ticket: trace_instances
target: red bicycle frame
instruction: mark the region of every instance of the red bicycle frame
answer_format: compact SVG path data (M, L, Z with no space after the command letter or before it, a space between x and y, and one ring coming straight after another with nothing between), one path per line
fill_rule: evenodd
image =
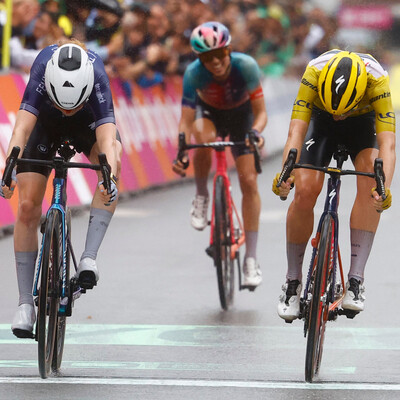
M224 182L224 187L226 192L227 206L230 221L231 237L231 243L232 243L230 256L232 260L236 257L236 253L239 247L244 244L245 236L243 226L231 194L231 185L227 170L227 164L225 148L220 149L215 149L216 157L216 172L213 181L213 193L215 193L216 180L220 175ZM213 202L211 223L210 236L210 245L213 245L215 224L215 197L213 194ZM234 228L233 217L235 214L239 225L240 236L238 238Z

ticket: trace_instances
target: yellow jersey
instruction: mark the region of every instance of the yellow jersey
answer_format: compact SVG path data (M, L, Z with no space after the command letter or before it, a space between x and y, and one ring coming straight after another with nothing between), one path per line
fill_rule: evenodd
M395 132L395 116L392 105L388 74L375 58L368 54L357 53L365 64L367 73L367 87L364 96L358 104L352 111L348 113L349 117L357 116L371 111L375 111L376 129L376 133L384 131L390 131ZM310 122L313 105L322 110L326 111L318 95L318 79L323 68L335 53L341 52L337 48L325 53L310 61L303 75L298 93L293 106L291 119L301 119L308 123Z

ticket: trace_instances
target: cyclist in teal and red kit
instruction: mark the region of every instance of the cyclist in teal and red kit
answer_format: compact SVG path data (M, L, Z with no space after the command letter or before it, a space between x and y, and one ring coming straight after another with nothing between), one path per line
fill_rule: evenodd
M178 132L184 132L188 143L192 134L198 144L214 141L217 136L223 137L228 136L233 141L244 141L246 133L254 132L259 139L259 147L263 147L264 141L260 134L267 124L267 115L260 78L260 70L255 60L250 56L232 51L230 44L231 38L228 28L218 22L206 22L195 28L191 35L191 45L198 58L188 66L184 74L183 85L182 111ZM246 250L243 269L244 275L244 286L253 289L261 283L262 277L256 254L261 203L257 183L257 174L251 149L244 145L232 148L242 193L242 211L246 240ZM196 187L196 193L191 211L191 225L198 230L203 230L208 224L207 214L209 199L207 182L211 164L211 149L197 149L193 159ZM175 172L184 176L184 164L177 160L172 167Z

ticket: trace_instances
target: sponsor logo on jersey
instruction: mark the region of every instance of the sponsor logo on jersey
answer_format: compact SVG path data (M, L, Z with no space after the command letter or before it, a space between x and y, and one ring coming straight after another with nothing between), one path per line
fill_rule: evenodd
M95 86L96 95L98 100L100 104L106 102L106 98L105 100L103 93L101 91L100 85L98 82Z
M370 99L370 104L371 104L376 101L381 99L391 97L391 93L390 92L386 92L384 93L383 93L377 96Z
M308 109L312 110L312 107L310 102L305 102L307 101L303 100L299 99L301 100L296 100L294 104L296 106L304 107Z
M318 92L318 90L317 86L314 85L308 81L304 78L303 78L301 82L304 85L311 88L313 90L317 92Z

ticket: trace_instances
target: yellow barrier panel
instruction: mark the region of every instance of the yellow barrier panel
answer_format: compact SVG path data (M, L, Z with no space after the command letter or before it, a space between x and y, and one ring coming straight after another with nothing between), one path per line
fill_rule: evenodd
M6 17L6 22L3 28L2 54L2 68L7 70L10 66L10 57L9 42L11 37L12 13L12 0L5 0L5 3L0 3L1 13L5 11Z

